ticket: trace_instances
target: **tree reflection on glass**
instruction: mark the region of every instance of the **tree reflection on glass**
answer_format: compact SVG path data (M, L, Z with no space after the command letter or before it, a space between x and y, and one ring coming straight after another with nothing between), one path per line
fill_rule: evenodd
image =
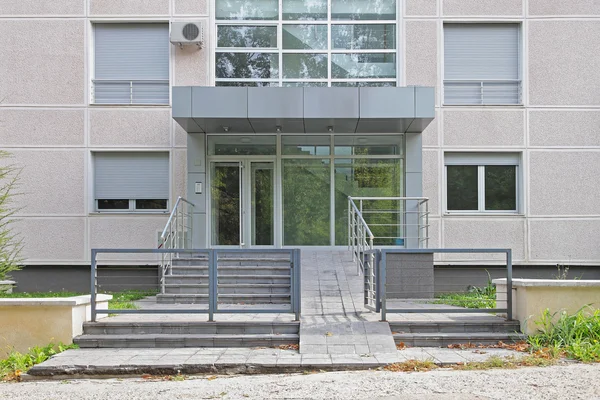
M330 245L330 171L329 160L313 159L295 160L286 158L283 162L283 223L284 245Z
M216 19L235 20L271 20L278 19L278 15L279 11L278 6L278 0L216 0Z
M279 73L278 58L278 54L268 53L216 53L216 78L255 78L259 79L278 78Z
M396 0L332 0L332 19L339 20L396 20Z
M283 0L282 7L284 20L323 20L327 19L327 0Z

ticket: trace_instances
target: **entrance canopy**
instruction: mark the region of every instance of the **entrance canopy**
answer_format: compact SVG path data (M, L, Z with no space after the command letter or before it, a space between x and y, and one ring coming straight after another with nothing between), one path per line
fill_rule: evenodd
M186 87L172 88L173 118L189 133L236 134L265 133L307 133L311 134L328 133L360 134L405 133L421 133L435 117L435 93L432 87L297 87L283 88L261 87Z

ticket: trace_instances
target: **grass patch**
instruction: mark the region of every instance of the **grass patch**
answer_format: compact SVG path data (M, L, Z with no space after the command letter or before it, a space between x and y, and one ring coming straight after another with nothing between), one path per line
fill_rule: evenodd
M463 293L446 293L438 295L437 299L432 303L437 304L444 304L466 308L485 309L491 309L496 308L496 287L492 282L491 277L488 272L488 281L486 287L477 287L473 286L469 287L468 291Z
M455 365L451 368L458 370L479 370L502 369L512 369L520 367L543 367L555 365L558 359L535 353L520 357L510 356L505 357L495 356L490 356L486 361L463 363Z
M142 299L149 296L153 296L157 294L157 291L149 291L132 290L128 291L119 292L111 293L106 294L113 294L113 299L109 301L109 309L119 310L120 309L138 309L134 302Z
M42 363L54 355L69 349L79 348L76 344L67 345L60 343L57 345L51 343L43 347L38 347L38 346L30 348L28 352L24 354L16 351L11 352L6 359L0 360L0 381L19 381L22 374L27 372L32 367L37 364Z
M385 366L383 370L394 372L425 372L433 370L439 368L432 360L409 360L404 362L391 364Z
M600 310L587 306L579 310L577 313L570 315L564 311L559 313L551 313L548 309L544 310L540 319L535 321L539 328L537 334L529 336L528 341L534 351L542 351L545 349L555 354L563 353L566 357L585 362L600 362Z

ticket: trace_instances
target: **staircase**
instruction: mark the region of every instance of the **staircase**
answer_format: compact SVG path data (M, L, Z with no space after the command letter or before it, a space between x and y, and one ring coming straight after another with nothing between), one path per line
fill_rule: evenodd
M392 333L396 344L403 343L407 346L416 347L444 347L455 344L492 345L496 344L500 341L507 343L512 343L516 341L525 340L526 336L520 333L520 326L518 321L505 321L498 318L497 320L487 319L479 321L474 320L466 321L443 321L435 322L403 321L389 322Z
M289 304L291 300L291 290L290 259L279 256L275 253L246 255L242 253L223 254L218 260L217 273L218 304ZM161 304L207 304L209 289L208 258L203 256L173 258L170 270L164 277L164 293L157 294L157 302Z
M133 323L129 321L111 321L110 318L100 322L90 322L83 324L84 333L74 339L74 343L83 348L173 348L196 347L274 347L299 343L299 322L267 321L237 322L226 321L214 322L195 321L185 322L172 322L150 321Z

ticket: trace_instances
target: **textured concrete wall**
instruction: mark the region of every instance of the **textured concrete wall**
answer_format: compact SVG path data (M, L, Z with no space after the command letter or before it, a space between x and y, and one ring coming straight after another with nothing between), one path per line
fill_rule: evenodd
M523 12L522 0L443 0L443 12L445 16L521 16Z
M0 19L0 99L4 105L16 104L21 105L43 104L62 105L82 104L85 100L85 60L86 48L84 35L85 22L79 19L71 20L60 20ZM43 40L36 34L25 34L29 32L43 32Z
M115 147L169 147L171 140L171 121L170 110L165 107L152 109L124 108L90 109L90 142L92 146Z
M385 283L387 299L430 299L434 297L434 279L433 254L414 254L388 253L386 257L386 279Z
M406 73L407 85L436 86L437 82L437 21L406 21Z
M591 106L600 104L600 73L600 52L594 51L600 42L600 24L596 21L531 20L529 24L529 35L528 39L529 55L530 101L532 105L570 105Z
M174 15L204 15L208 14L208 0L174 0Z
M555 110L532 110L529 114L529 144L533 146L600 146L600 135L597 128L600 127L600 111L596 110Z
M85 141L84 129L85 117L84 109L69 110L31 109L14 109L0 108L0 142L4 146L28 147L33 146L53 147L58 146L83 146Z
M529 14L539 16L554 16L558 15L581 16L600 16L600 3L596 0L571 0L567 1L559 0L528 0L529 8Z
M487 147L520 146L524 146L524 112L520 110L471 109L469 110L445 110L443 114L443 130L444 134L443 139L445 146L461 146L465 147L478 146Z
M515 263L521 263L525 258L524 244L525 226L524 218L515 217L497 218L487 217L481 218L475 217L456 217L446 218L443 223L444 247L449 248L511 248L513 252L513 259ZM442 259L449 261L496 260L505 261L505 254L443 254Z
M542 263L552 263L558 260L567 265L582 263L592 263L597 266L600 258L600 247L598 243L600 228L600 223L597 218L592 219L578 218L548 219L534 219L529 222L530 250L530 260Z
M530 186L530 211L532 215L581 215L600 215L600 205L598 181L600 174L600 152L563 151L559 152L536 151L530 153L530 168L529 172Z
M33 1L29 2L22 0L3 0L0 4L0 16L76 16L74 15L83 16L85 13L85 8L86 0L67 0L45 1Z
M439 0L407 0L403 3L405 3L406 11L405 10L407 16L436 16L438 13L438 8Z
M91 15L163 15L169 15L170 11L170 0L129 0L125 1L119 0L89 0L90 4L90 11Z

